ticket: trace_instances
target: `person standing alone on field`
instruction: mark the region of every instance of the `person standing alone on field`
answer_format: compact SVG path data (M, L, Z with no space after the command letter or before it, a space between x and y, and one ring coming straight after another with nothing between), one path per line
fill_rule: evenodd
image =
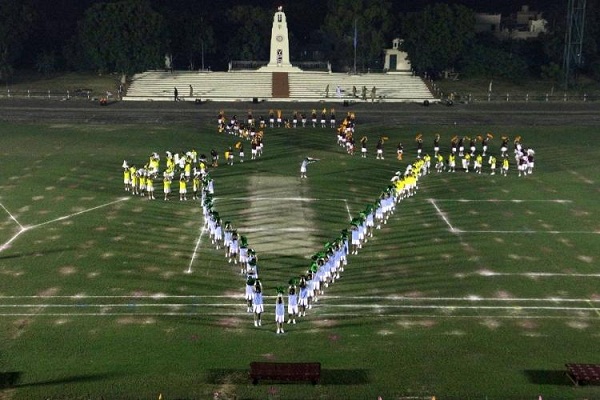
M261 315L264 311L263 298L262 289L262 285L259 279L256 279L254 287L253 305L254 319L254 326L258 327L262 325L261 319Z
M277 297L275 309L275 319L277 327L277 334L284 333L283 324L285 320L285 305L283 299L283 293L279 290Z

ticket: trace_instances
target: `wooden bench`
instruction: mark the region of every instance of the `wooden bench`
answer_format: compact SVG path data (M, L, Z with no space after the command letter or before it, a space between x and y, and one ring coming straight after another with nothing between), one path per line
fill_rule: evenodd
M252 362L250 365L250 374L253 384L257 384L259 380L294 381L309 381L313 384L317 384L320 378L321 368L321 363L298 362L294 363L276 362Z
M567 369L567 375L575 385L586 384L596 384L600 383L600 364L585 364L567 363L566 365Z

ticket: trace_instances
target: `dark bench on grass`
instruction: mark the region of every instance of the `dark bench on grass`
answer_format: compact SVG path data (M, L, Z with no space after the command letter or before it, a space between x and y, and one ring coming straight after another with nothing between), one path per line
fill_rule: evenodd
M252 362L250 365L250 374L253 384L257 384L259 380L290 381L309 381L315 384L320 380L321 364L319 363L298 362L294 363L276 362Z
M566 366L568 370L567 375L575 385L586 384L596 384L600 383L600 364L585 364L567 363Z

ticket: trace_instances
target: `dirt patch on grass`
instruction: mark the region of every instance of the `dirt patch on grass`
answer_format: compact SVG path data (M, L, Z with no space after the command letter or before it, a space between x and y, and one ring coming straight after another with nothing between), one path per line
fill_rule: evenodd
M496 297L503 299L507 299L514 298L514 297L510 292L504 291L500 290L502 291L497 291L495 294Z
M333 320L313 320L312 323L314 325L318 328L329 328L337 326L339 324L337 321Z
M400 320L395 323L402 328L406 329L419 328L431 328L435 326L436 322L433 320Z
M568 326L575 329L579 330L583 330L588 328L589 327L589 323L583 321L575 320L573 321L567 321L566 324Z
M492 319L486 319L481 322L482 327L483 326L486 327L491 330L495 330L501 326L501 324L499 321Z
M126 317L122 317L117 319L117 324L122 325L138 325L155 324L156 322L157 321L153 318L149 317L136 317L128 316Z
M538 323L532 320L522 319L524 320L518 320L516 324L517 324L518 327L528 330L533 330L538 328Z
M228 317L226 318L222 318L218 320L217 319L216 325L222 328L229 329L241 329L244 325L248 325L249 327L249 321L236 317Z
M74 266L70 266L70 265L68 266L64 266L59 269L59 273L62 275L71 275L76 273L77 271L77 270Z
M50 296L54 296L58 294L60 290L60 289L56 287L52 287L44 290L42 292L38 292L37 295L43 297Z

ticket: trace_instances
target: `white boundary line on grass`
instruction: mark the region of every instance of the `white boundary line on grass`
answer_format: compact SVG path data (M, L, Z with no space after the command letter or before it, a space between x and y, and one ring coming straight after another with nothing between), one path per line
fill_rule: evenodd
M350 221L352 221L352 215L350 211L349 205L347 201L347 199L344 199L345 206L348 214L349 220Z
M0 304L0 310L35 308L36 312L0 312L0 317L42 316L51 317L102 316L122 317L127 316L219 316L223 317L248 315L244 312L225 313L221 312L207 312L206 308L245 308L245 304L237 303L132 303L136 300L153 299L182 299L219 298L240 299L244 296L204 295L197 296L189 295L161 295L148 296L87 296L83 295L67 296L0 296L0 300L5 299L72 299L76 300L95 299L129 299L129 303L87 304ZM462 310L533 311L592 311L600 316L600 312L596 304L600 304L600 299L570 298L507 298L503 297L489 298L481 298L476 296L460 297L427 297L423 298L396 296L381 297L377 296L323 296L323 300L332 299L355 300L350 304L327 304L322 307L326 310L331 309L415 310ZM387 313L380 315L388 317L435 318L474 318L481 319L490 318L513 319L567 319L579 318L578 316L536 315L463 315L391 314ZM373 304L357 303L356 300L367 300L413 302L429 301L434 302L446 302L450 301L476 303L489 302L505 302L570 303L583 303L587 306L533 305L500 305L406 304ZM96 309L100 308L131 309L170 308L184 308L203 309L202 312L191 311L147 312L52 312L51 309ZM344 312L340 313L324 311L321 316L364 316L364 313L360 314ZM323 308L316 304L316 310ZM264 296L269 299L276 296ZM273 305L267 304L267 308Z
M345 201L348 199L342 198L321 198L299 197L275 197L253 196L248 196L246 197L214 197L213 200L230 201L274 201L293 201L304 202L327 201Z
M117 200L107 203L103 204L87 209L71 214L60 217L41 223L34 225L28 226L27 229L34 229L45 225L64 220L89 212L102 208L121 202L126 201L131 199L131 197L122 197Z
M242 230L246 233L249 232L286 232L290 233L305 232L312 232L319 231L319 228L297 227L286 227L282 228L272 227L244 227L239 229Z
M600 310L596 307L594 305L591 300L588 300L587 304L588 303L592 309L593 310L594 310L596 314L600 317Z
M436 199L430 198L426 200L435 208L438 215L448 226L450 232L455 234L464 233L513 234L600 234L600 231L568 231L550 230L546 231L540 230L464 230L453 226L450 222L445 212L442 211L436 202L511 202L519 203L524 202L545 202L564 203L573 202L569 200L558 199L554 200L504 200L484 199L480 200L452 199Z
M436 209L437 213L447 225L449 228L450 232L455 233L460 233L460 231L456 230L450 222L446 215L437 205L435 200L430 198L428 200L433 206Z
M204 312L200 313L190 312L159 312L153 313L149 312L137 313L126 312L120 313L103 312L87 313L46 313L42 314L24 313L0 313L0 317L29 317L33 316L42 317L195 317L239 317L248 316L247 312L240 311L240 312L225 313L219 312ZM374 315L378 318L416 318L439 319L510 319L519 320L521 319L532 320L536 319L563 320L567 317L552 315L457 315L401 314L386 314L384 315ZM330 318L341 317L361 317L359 318L373 317L373 315L366 316L364 313L354 313L350 312L336 313L325 312L318 315L321 317L326 317ZM571 320L578 319L588 320L587 317L572 316L567 318Z
M0 205L0 206L19 227L23 230L25 229L19 222L1 202Z
M479 271L475 274L486 277L493 276L522 276L534 278L539 277L573 277L600 278L600 274L593 274L571 273L556 273L534 272L510 273L506 273L490 271Z
M589 316L583 315L571 315L572 311L581 311L585 312L594 311L598 314L598 309L591 307L577 307L493 306L410 305L367 305L353 304L335 305L327 304L324 309L339 309L345 311L339 312L322 311L316 308L317 314L322 317L327 316L345 317L350 316L359 316L363 318L367 316L390 317L428 318L515 319L558 319L565 320L582 319L589 320ZM116 317L131 316L143 317L148 316L196 316L200 317L213 316L223 317L236 316L247 316L248 312L209 312L206 308L231 308L246 309L245 304L220 304L123 304L89 305L14 305L9 307L5 306L0 308L13 308L16 312L0 312L0 317L16 317L29 316L42 317L109 316ZM371 313L367 314L347 312L348 309L399 310L448 310L453 312L458 310L513 311L523 312L528 311L569 311L568 315L483 315L419 314ZM152 307L157 308L192 307L196 310L184 311L150 312L111 312L107 311L95 312L41 312L56 309L95 309L102 308L125 309L148 309ZM17 312L21 308L38 308L36 312ZM264 308L274 308L274 304L267 304Z
M503 200L499 199L427 199L430 200L434 200L440 202L458 202L462 203L477 202L489 202L493 203L506 202L516 203L533 202L546 202L563 204L564 203L572 203L574 200L560 199L529 199L525 200L517 199L507 199Z
M588 306L582 307L550 306L511 306L457 305L392 305L370 304L328 304L323 308L336 309L366 309L379 311L384 309L389 310L395 309L408 310L477 310L518 311L592 311L598 313L597 309ZM30 304L4 305L0 306L0 310L5 309L25 309L29 308L40 309L29 314L33 316L40 316L45 315L41 310L62 309L86 309L109 308L115 309L170 308L195 308L199 309L208 308L240 308L247 307L243 304L221 303L193 304L180 303L146 304L140 304ZM274 305L267 305L266 308L274 308ZM6 312L4 315L11 314Z
M460 232L465 233L483 233L506 234L600 234L600 231L562 231L552 230L548 231L534 230L459 230Z
M117 200L97 206L87 209L71 214L63 216L41 223L23 227L17 220L2 206L16 223L21 227L20 231L13 235L10 239L0 246L0 252L4 251L13 241L17 239L18 236L27 231L46 225L56 222L69 219L76 216L105 207L121 202L125 201L130 199L130 197L122 197Z
M200 246L201 242L201 240L206 230L204 222L203 221L201 230L197 240L196 243L192 256L190 260L188 268L185 272L185 273L190 274L192 273L192 266L197 254L199 246Z
M364 300L393 301L421 302L420 301L446 302L450 301L471 302L493 301L502 302L551 302L555 303L566 302L590 302L600 304L600 299L578 298L560 298L556 297L542 298L522 298L500 297L480 297L476 296L456 297L410 297L391 295L393 296L352 296L322 295L319 299ZM125 299L138 300L181 299L244 299L244 293L237 295L169 295L162 294L148 295L28 295L0 296L0 300L17 299L70 299L74 300L97 299ZM277 296L263 296L267 299L275 299Z

